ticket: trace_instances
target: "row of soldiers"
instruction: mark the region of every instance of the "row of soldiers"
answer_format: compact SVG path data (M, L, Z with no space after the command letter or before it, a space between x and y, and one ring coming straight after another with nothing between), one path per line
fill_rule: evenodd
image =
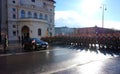
M53 37L43 38L45 42L46 41L50 43L59 43L65 45L70 45L72 42L72 44L76 44L80 46L89 46L89 44L98 44L100 46L114 47L118 49L119 47L120 49L120 37L118 36L111 36L107 37L105 36L101 37L97 36L91 37L84 37L70 36L57 36Z

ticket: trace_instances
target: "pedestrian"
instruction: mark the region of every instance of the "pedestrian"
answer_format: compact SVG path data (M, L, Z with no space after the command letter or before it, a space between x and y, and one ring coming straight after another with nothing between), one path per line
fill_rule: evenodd
M19 35L18 38L19 43L21 43L21 39Z
M21 38L21 44L23 48L24 39L23 35Z
M6 49L8 45L8 39L6 34L3 39L3 45L4 51L6 54Z

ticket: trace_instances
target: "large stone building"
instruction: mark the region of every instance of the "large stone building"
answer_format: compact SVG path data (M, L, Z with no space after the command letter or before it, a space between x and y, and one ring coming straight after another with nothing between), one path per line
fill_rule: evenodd
M120 35L120 31L118 30L106 28L103 28L95 26L96 27L92 27L80 28L76 28L75 33L75 35L80 36L97 36L95 35L100 36L119 36Z
M61 27L55 27L55 35L58 36L97 36L95 35L100 36L120 36L120 31L118 30L106 28L103 28L95 26L96 27L91 27L79 28L75 28Z
M54 5L55 1L53 0L0 0L0 31L1 35L5 35L4 34L8 35L9 41L13 41L18 40L18 37L23 37L27 36L32 37L39 37L37 38L48 36L53 36L54 34L54 10L55 6Z
M63 35L71 35L75 33L74 30L75 32L75 28L63 27L55 27L55 34L56 36Z

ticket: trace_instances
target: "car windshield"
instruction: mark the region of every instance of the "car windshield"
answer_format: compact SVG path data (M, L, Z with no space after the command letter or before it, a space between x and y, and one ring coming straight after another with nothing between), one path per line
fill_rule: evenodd
M32 40L34 40L38 43L39 42L43 42L41 39L37 38L32 38Z

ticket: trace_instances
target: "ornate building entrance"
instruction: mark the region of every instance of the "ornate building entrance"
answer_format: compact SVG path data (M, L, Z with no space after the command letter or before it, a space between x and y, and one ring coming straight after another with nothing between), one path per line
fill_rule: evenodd
M23 26L21 32L23 34L21 34L23 38L27 37L31 37L30 36L29 32L30 33L29 27L25 26Z

